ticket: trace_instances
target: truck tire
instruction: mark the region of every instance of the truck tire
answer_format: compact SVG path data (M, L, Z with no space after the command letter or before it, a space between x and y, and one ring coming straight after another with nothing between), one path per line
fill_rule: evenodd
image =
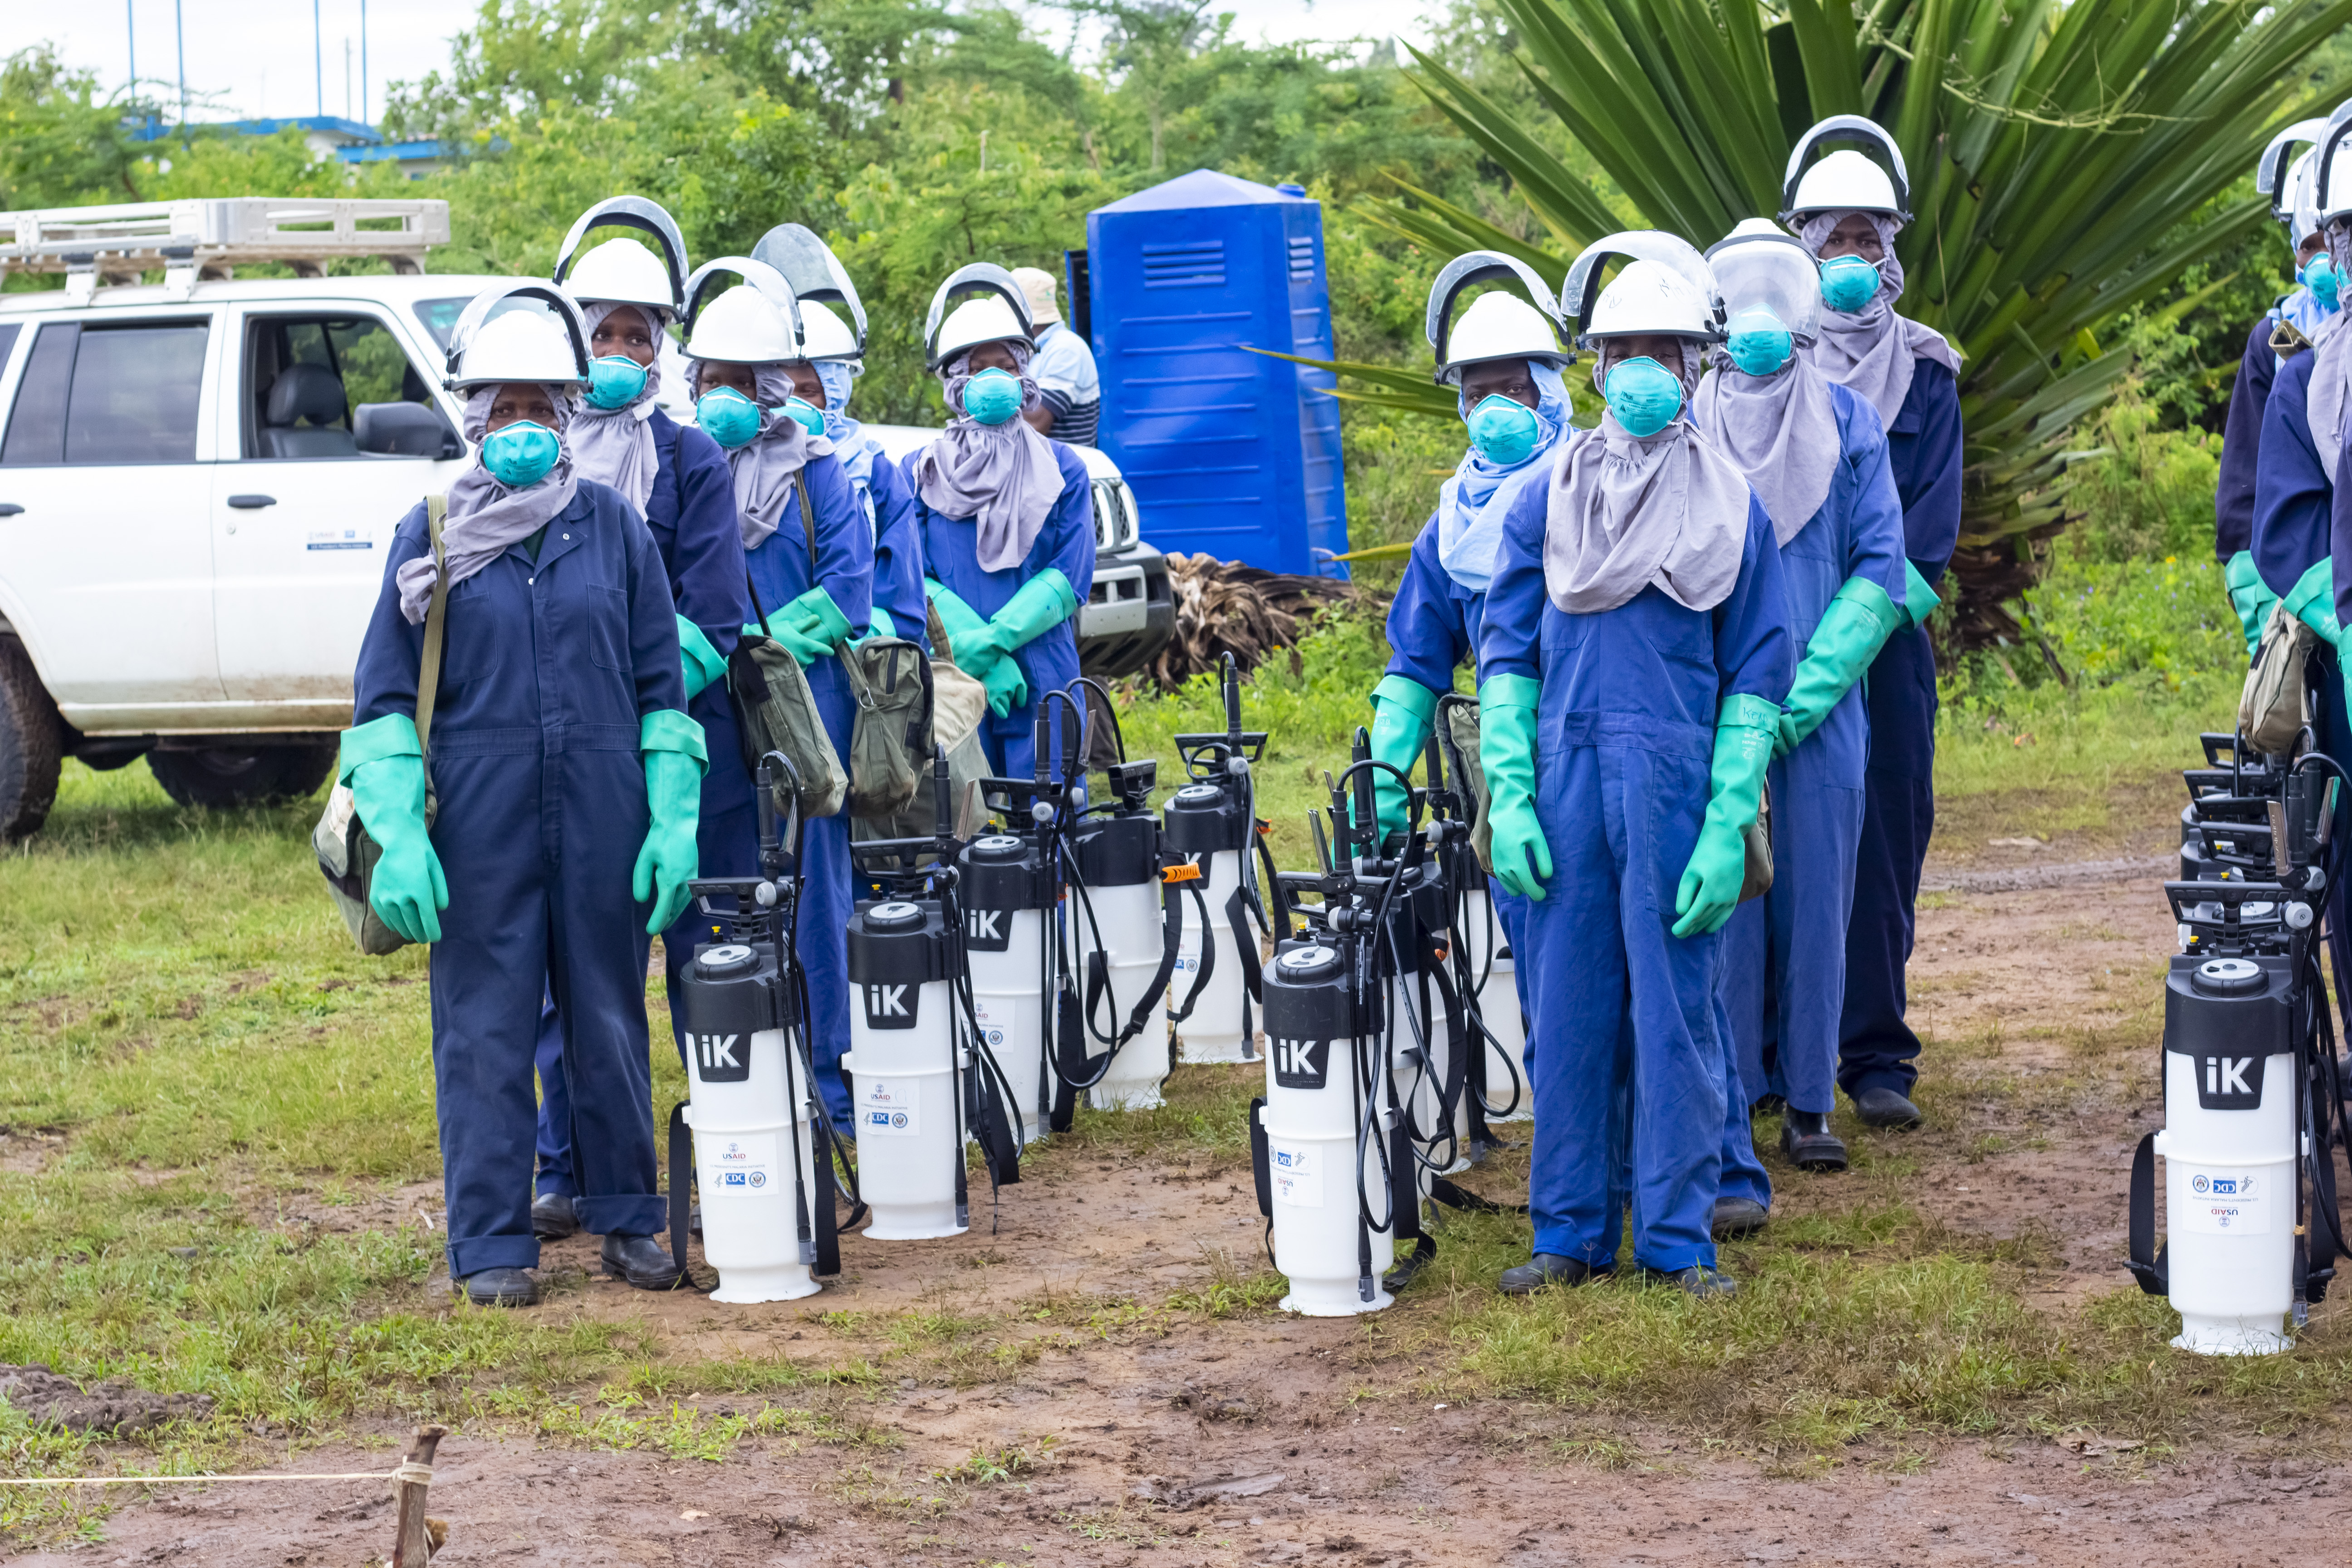
M45 821L58 792L63 733L60 718L23 646L13 637L0 637L0 843L14 843L37 832Z
M183 806L218 809L299 799L311 795L332 769L338 753L335 743L324 742L242 747L226 746L192 750L157 750L147 754L151 771L170 797Z

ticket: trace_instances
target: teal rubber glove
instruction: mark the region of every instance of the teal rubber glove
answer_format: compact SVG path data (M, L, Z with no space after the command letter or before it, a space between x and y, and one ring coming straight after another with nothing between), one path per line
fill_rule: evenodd
M1904 602L1899 607L1913 626L1924 626L1927 618L1942 602L1935 588L1931 586L1907 556L1905 561L1906 582Z
M2332 573L2332 556L2315 563L2284 597L2284 605L2289 615L2303 622L2331 647L2340 643L2343 634L2336 615Z
M2240 551L2224 564L2223 578L2234 609L2242 624L2250 660L2257 654L2263 627L2268 621L2272 607L2278 602L2263 579L2249 551Z
M1411 678L1393 673L1386 675L1372 693L1371 757L1410 774L1427 743L1438 695ZM1377 824L1384 843L1389 833L1408 827L1410 795L1408 788L1384 770L1373 771Z
M1500 675L1490 678L1479 689L1481 728L1480 755L1489 791L1490 860L1496 877L1515 893L1540 900L1554 868L1535 805L1538 709L1541 682L1530 677Z
M370 878L370 903L385 925L413 943L432 943L441 939L437 912L448 907L447 886L425 823L426 783L423 757L412 718L394 713L342 733L337 778L351 789L361 822L383 853Z
M1004 657L992 666L982 682L992 711L1000 718L1007 716L1014 708L1025 706L1030 699L1024 675L1017 660Z
M1066 576L1056 568L1048 567L1023 585L988 624L1007 651L1022 647L1076 615L1079 603Z
M725 675L726 662L698 626L681 615L676 617L680 647L686 697L689 701Z
M1781 714L1776 706L1761 698L1741 694L1726 700L1717 720L1708 801L1695 848L1678 886L1673 934L1681 939L1718 931L1738 906L1746 871L1745 829L1756 821Z
M1775 755L1786 756L1814 731L1867 668L1888 637L1904 623L1904 616L1877 584L1855 576L1841 586L1812 632L1778 722Z
M770 618L771 637L789 649L804 668L832 654L838 643L849 636L849 625L825 589L817 586L795 599Z
M925 587L949 640L948 657L966 673L982 680L1009 650L995 629L959 596L933 579L926 579Z
M646 783L650 826L632 870L632 895L638 903L652 900L655 904L646 930L658 935L676 921L690 898L689 881L698 874L700 787L708 755L700 725L685 714L675 710L656 710L641 719L641 752Z

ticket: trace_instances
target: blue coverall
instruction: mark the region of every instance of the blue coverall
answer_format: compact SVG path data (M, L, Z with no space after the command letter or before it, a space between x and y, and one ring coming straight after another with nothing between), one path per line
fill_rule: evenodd
M2293 357L2277 372L2264 412L2256 477L2256 498L2250 548L2265 586L2283 597L2315 563L2331 555L2337 540L2352 545L2352 522L2337 488L2330 484L2315 446L2306 405L2316 354L2307 351ZM2314 689L2315 748L2342 764L2352 764L2352 726L2347 726L2345 680L2336 650L2322 642L2310 653L2305 678ZM2352 973L2352 942L2347 942L2347 879L2339 879L2328 892L2324 912L2331 964L2337 973ZM2339 791L2335 835L2352 831L2352 792ZM2347 574L2340 569L2333 574L2339 616L2347 602L2344 588Z
M1533 1039L1541 1039L1529 1186L1535 1254L1570 1257L1601 1270L1612 1267L1623 1225L1620 1165L1629 1158L1636 1263L1668 1272L1716 1262L1710 1223L1719 1184L1727 1058L1716 988L1723 933L1675 938L1675 900L1710 795L1717 721L1724 700L1741 693L1780 704L1791 683L1791 647L1780 553L1763 507L1750 497L1740 568L1730 595L1710 611L1688 611L1652 585L1613 611L1571 616L1549 602L1542 563L1549 486L1524 490L1507 513L1502 555L1482 619L1479 667L1482 683L1506 674L1540 679L1535 800L1554 870L1542 898L1528 902L1518 967L1528 974Z
M731 479L723 450L699 428L680 426L657 409L646 422L654 437L659 464L645 518L671 584L676 612L697 625L722 658L732 653L748 614L743 585L745 571ZM756 817L751 777L744 763L730 698L724 679L711 683L687 705L687 712L702 726L708 754L698 829L698 873L707 878L756 875ZM542 1095L537 1127L538 1192L578 1196L570 1147L571 1100L561 1071L562 1037L558 1011L551 996L543 1006L536 1057ZM696 942L712 940L702 916L692 904L663 935L668 994L674 998ZM673 1034L685 1060L676 1007L672 1009ZM650 946L640 925L635 928L641 946Z
M988 573L978 565L975 520L947 518L926 504L913 482L914 453L900 468L911 498L922 571L959 597L984 621L1004 607L1023 585L1050 567L1060 570L1080 606L1089 595L1097 551L1091 486L1083 458L1062 442L1051 442L1064 486L1024 561L1014 567ZM1037 707L1047 692L1066 688L1079 676L1075 615L1013 651L1027 685L1027 700L1001 717L992 710L984 714L978 732L991 766L1002 777L1030 777L1035 769L1034 728Z
M2279 355L2269 346L2276 318L2267 313L2250 329L2230 398L2220 459L2216 500L2216 555L2224 563L2251 546L2255 500L2256 475L2264 413L2280 363Z
M1864 679L1871 748L1864 786L1864 816L1847 939L1845 989L1840 1026L1838 1083L1851 1098L1876 1086L1907 1095L1916 1078L1919 1041L1906 1021L1905 970L1914 944L1916 897L1934 821L1933 772L1937 679L1930 640L1924 627L1912 626L1891 635ZM1942 578L1957 544L1961 502L1962 429L1955 377L1937 361L1917 359L1909 393L1887 432L1889 463L1904 515L1905 550L1913 565L1932 586Z
M845 1136L851 1133L849 1090L838 1067L850 1037L850 997L846 969L846 932L853 910L848 816L846 810L805 823L805 860L794 944L805 978L810 1009L811 1041L818 1087L834 1123ZM824 587L854 631L869 623L875 550L872 532L837 457L813 458L802 470L816 522L815 578L797 500L786 502L776 531L747 555L758 605L772 616L814 585ZM804 668L828 735L839 757L848 759L856 704L839 659L824 657Z
M531 1224L532 1070L542 996L551 993L560 1015L581 1223L593 1233L656 1235L667 1215L656 1184L644 984L646 907L631 899L632 869L650 824L639 737L645 714L686 709L672 595L652 533L625 498L588 480L540 537L537 558L520 542L449 590L442 669L428 747L437 812L430 835L449 893L429 965L436 1085L452 1277L539 1262ZM355 672L354 725L414 710L424 631L400 614L397 569L429 550L422 504L399 524Z
M1453 689L1454 668L1476 655L1487 594L1465 587L1446 572L1440 559L1440 519L1433 512L1414 542L1387 619L1385 631L1392 651L1384 674L1402 676L1441 696ZM1526 901L1490 876L1487 880L1491 903L1514 959L1514 983L1523 1020L1528 1012L1526 967L1520 958ZM1544 461L1509 478L1486 504L1506 508L1513 499L1509 491L1521 484L1548 485L1552 465ZM1522 1057L1527 1072L1533 1074L1537 1042L1532 1030L1526 1031ZM1495 1104L1505 1086L1489 1084L1488 1100ZM1532 1089L1522 1084L1519 1093L1530 1096ZM1485 1005L1492 1006L1501 999L1489 996Z
M1769 1205L1770 1184L1753 1150L1749 1103L1769 1091L1801 1111L1833 1110L1845 949L1872 740L1864 695L1857 682L1791 753L1769 764L1774 879L1769 893L1741 905L1725 928L1721 985L1738 1084L1727 1105L1722 1194ZM1830 388L1841 452L1828 495L1811 521L1780 550L1794 659L1801 665L1812 633L1843 584L1857 576L1875 584L1897 605L1905 594L1903 518L1889 464L1886 437L1874 407L1834 383Z

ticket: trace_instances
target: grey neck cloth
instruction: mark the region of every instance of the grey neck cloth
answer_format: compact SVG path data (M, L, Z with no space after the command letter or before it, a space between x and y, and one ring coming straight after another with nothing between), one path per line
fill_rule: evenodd
M1693 419L1701 436L1745 475L1771 520L1777 542L1784 546L1803 529L1827 499L1841 453L1835 412L1827 378L1800 355L1780 370L1765 376L1752 376L1726 362L1717 362L1701 384L1694 401Z
M608 485L622 493L643 514L649 501L658 468L658 454L648 422L656 409L661 379L658 357L647 369L646 380L639 397L617 409L601 409L583 399L573 412L568 442L578 476ZM625 310L648 318L648 334L659 341L661 313L634 304L585 302L583 310L591 336L608 316Z
M1893 245L1902 225L1885 215L1866 214L1878 231L1885 252L1880 289L1860 312L1824 310L1821 333L1809 347L1800 350L1828 379L1844 385L1872 405L1885 426L1891 427L1910 390L1917 359L1933 360L1958 375L1959 358L1940 332L1895 313L1892 306L1903 291L1905 276ZM1815 257L1844 212L1814 213L1801 227L1800 239Z
M1018 416L997 426L983 425L965 413L961 395L971 378L968 351L940 367L945 399L954 416L940 436L918 454L912 478L924 504L946 517L975 519L979 565L989 573L1019 566L1025 559L1064 486L1053 445ZM1031 353L1024 344L1008 343L1020 371L1024 410L1038 406L1038 389L1028 374Z
M450 486L443 534L443 551L451 588L471 577L512 545L535 534L570 505L578 489L566 433L572 410L572 392L567 387L550 384L543 388L554 409L554 426L561 446L558 461L547 475L530 486L510 490L482 468L479 452L499 385L475 388L468 395L464 413L464 437L476 447L476 462ZM403 616L412 625L423 624L439 572L429 551L401 564L395 578Z

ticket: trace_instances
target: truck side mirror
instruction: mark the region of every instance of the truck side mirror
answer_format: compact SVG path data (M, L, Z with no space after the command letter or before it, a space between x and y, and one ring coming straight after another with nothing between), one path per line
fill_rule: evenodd
M452 459L464 457L465 446L440 411L427 404L406 402L359 404L353 413L354 443L363 454Z

